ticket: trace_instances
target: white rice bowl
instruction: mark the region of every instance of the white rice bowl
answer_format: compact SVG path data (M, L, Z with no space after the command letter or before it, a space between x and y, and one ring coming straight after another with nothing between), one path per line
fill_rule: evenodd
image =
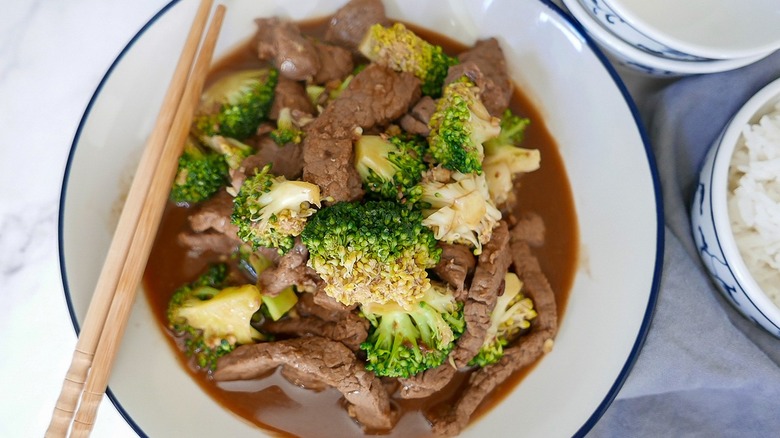
M753 277L761 288L779 308L780 306L780 103L772 112L763 116L757 123L745 126L732 158L732 164L729 171L728 207L730 221L739 251Z

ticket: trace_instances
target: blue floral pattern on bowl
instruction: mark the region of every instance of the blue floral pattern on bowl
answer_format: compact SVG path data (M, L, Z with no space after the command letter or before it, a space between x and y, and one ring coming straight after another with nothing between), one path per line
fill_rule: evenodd
M601 23L603 27L615 35L639 49L656 56L664 57L670 59L689 61L703 61L708 59L681 52L667 46L649 37L636 29L623 19L611 8L602 0L579 0L586 10Z
M712 181L714 161L719 151L718 145L721 140L722 134L708 152L701 170L697 187L691 207L691 221L693 237L701 260L709 272L715 284L724 297L732 303L734 307L746 317L776 336L780 338L780 326L770 320L754 302L744 288L739 279L739 275L727 258L716 230L712 202Z

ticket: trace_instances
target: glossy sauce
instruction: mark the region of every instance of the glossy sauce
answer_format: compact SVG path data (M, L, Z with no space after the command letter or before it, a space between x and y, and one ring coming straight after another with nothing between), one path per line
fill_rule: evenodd
M347 414L341 394L334 389L317 392L292 385L276 372L252 382L230 382L217 384L204 373L195 371L181 352L174 336L167 337L182 366L205 391L227 409L272 434L280 436L363 436L364 432ZM577 223L572 194L560 154L542 119L520 90L516 90L510 107L514 112L531 120L522 147L539 149L542 157L540 169L524 176L518 181L518 207L515 213L534 212L542 215L547 229L545 246L534 250L556 295L559 322L563 315L576 268L578 241ZM224 256L206 253L193 256L177 243L177 234L187 228L187 208L168 205L144 277L146 295L162 330L166 330L166 308L172 292L179 286L193 280L208 264L224 260ZM459 393L468 373L460 373L450 385L430 398L414 400L393 399L395 406L403 413L394 429L383 436L414 437L431 436L430 428L424 414L438 405L450 403ZM212 70L211 81L232 70L259 67L250 44L246 44L220 61ZM535 365L518 372L491 394L472 417L473 421L505 397ZM444 47L446 52L455 55L467 47L428 31L410 26L418 35ZM311 34L321 33L324 21L301 24L304 31Z

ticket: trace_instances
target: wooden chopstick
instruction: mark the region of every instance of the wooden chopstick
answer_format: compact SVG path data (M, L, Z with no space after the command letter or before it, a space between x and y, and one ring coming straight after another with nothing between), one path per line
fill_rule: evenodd
M71 437L88 437L92 428L100 402L107 386L108 380L119 345L128 321L132 305L153 244L176 171L178 159L187 136L208 73L225 12L225 6L219 5L216 9L185 91L184 96L176 114L147 197L144 203L136 232L133 236L130 248L117 284L116 294L108 313L97 347L93 361L73 424Z
M90 383L104 372L102 388L91 414L81 414L81 424L89 426L79 428L88 435L100 400L104 391L115 351L109 351L112 357L108 360L102 359L106 349L100 347L100 343L108 342L110 333L113 338L112 345L117 346L131 309L129 304L121 308L122 315L110 311L119 305L114 301L132 302L144 267L134 278L128 275L127 263L141 258L144 266L152 243L143 245L136 236L141 228L154 237L167 196L151 196L159 205L153 206L150 196L164 184L169 190L173 175L163 182L165 166L172 167L175 172L178 155L187 132L183 120L190 120L196 103L182 104L182 95L186 98L185 85L192 82L188 77L214 0L201 0L155 125L148 141L129 192L83 324L79 338L45 437L62 437L66 436L86 381L91 392L95 394L99 382ZM215 31L209 31L212 40L207 58L200 54L199 63L207 63L200 71L199 87L189 86L189 101L196 92L199 97L213 52L214 45L224 14L223 6L217 10ZM106 327L112 327L116 321L122 324L121 329L106 331ZM100 363L93 363L96 354L101 357ZM184 106L189 117L180 114ZM184 130L184 135L168 135ZM157 215L152 214L151 208L160 211ZM156 223L148 224L156 216ZM174 143L174 137L182 139Z

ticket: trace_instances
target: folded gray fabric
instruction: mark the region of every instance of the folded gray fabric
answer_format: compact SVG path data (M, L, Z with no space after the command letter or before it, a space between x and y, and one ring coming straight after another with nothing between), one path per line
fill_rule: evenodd
M770 335L743 317L719 294L698 257L690 229L689 209L699 168L707 151L729 119L753 94L780 75L780 51L757 63L735 71L680 79L652 96L645 107L643 117L657 162L664 199L666 234L664 268L655 315L644 346L632 371L614 402L589 434L593 437L780 437L780 340Z

